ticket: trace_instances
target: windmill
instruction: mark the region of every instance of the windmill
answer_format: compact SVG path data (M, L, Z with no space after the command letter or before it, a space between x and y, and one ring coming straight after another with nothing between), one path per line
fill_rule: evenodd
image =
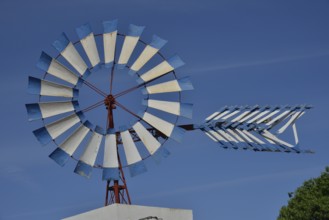
M106 182L106 191L105 206L115 203L131 204L124 171L127 166L131 176L139 175L147 170L144 160L150 157L157 161L171 153L162 145L169 139L180 142L184 132L197 130L202 132L224 149L295 153L311 153L311 151L300 149L299 144L296 122L311 106L306 105L284 106L225 106L208 117L200 124L178 124L180 117L192 118L192 103L184 103L182 94L186 91L193 90L193 86L188 77L179 77L176 70L185 64L177 54L167 58L159 50L168 42L154 34L149 44L140 38L144 29L142 26L130 25L126 35L118 31L118 20L103 22L103 33L95 35L88 23L76 29L79 40L72 43L64 32L53 44L59 55L52 57L43 51L37 65L44 73L43 78L29 77L28 92L40 96L36 103L26 104L29 121L42 120L43 126L32 132L43 146L53 142L58 147L48 156L63 167L70 158L77 161L74 172L89 179L94 168L102 170L102 178ZM142 98L139 112L126 106L121 100L132 93L139 93ZM100 97L87 106L81 105L81 91L86 87ZM96 124L86 116L90 112L100 108L104 109L102 124ZM135 119L130 125L122 125L116 118L119 109ZM130 75L134 85L129 87L125 84L114 82L120 74ZM88 79L102 76L107 85L106 89L100 88ZM292 128L293 140L282 135L288 128ZM115 91L115 84L120 89ZM107 73L102 75L102 71Z

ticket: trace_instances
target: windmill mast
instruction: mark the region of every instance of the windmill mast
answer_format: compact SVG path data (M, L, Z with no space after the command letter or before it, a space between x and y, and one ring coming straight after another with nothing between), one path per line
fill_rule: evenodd
M113 180L115 181L107 180L106 186L106 189L105 206L116 203L131 204L131 202L123 170L120 158L119 151L117 150L117 155L119 164L119 173L122 184L119 183L119 180ZM109 95L105 98L104 103L108 112L107 121L107 129L114 128L114 123L113 110L116 109L115 100L115 99L111 93L110 95ZM113 76L113 70L112 68L111 80L112 82ZM117 144L117 148L118 150L118 144Z

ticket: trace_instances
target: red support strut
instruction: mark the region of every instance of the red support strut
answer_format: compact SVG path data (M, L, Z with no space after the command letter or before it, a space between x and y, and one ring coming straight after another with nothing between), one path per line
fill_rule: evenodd
M119 173L120 179L121 180L107 181L106 187L106 191L105 206L116 203L127 204L131 204L131 202L126 182L121 162L119 152L117 149L118 155L119 169ZM104 103L108 111L107 124L107 128L114 128L113 109L117 109L116 108L115 98L111 95L108 95L104 101ZM118 144L117 147L118 149Z

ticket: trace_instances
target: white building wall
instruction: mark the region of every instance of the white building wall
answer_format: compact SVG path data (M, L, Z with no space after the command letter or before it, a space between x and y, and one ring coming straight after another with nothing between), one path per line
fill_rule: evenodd
M108 219L115 220L138 220L145 217L154 216L160 219L165 220L193 220L192 210L175 209L167 208L151 207L132 205L117 204L113 204L108 206L97 209L85 213L62 219L65 220L110 220Z

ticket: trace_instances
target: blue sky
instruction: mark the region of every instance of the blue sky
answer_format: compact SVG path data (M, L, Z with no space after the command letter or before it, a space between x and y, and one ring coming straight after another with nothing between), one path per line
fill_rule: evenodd
M137 0L112 1L108 0L27 1L11 0L0 0L0 22L2 30L0 37L2 76L0 83L2 125L0 152L0 220L31 219L58 219L101 207L104 201L105 183L101 181L101 172L95 171L91 179L87 180L73 173L75 165L71 160L67 167L61 168L47 157L54 148L53 144L42 148L31 132L39 126L28 122L24 103L36 102L36 97L26 93L28 75L41 76L40 72L35 66L42 50L57 54L50 44L64 31L73 39L77 39L75 28L89 21L96 32L101 32L101 24L103 20L119 19L119 30L126 30L130 23L147 26L142 38L149 39L154 33L169 41L162 52L168 56L177 52L187 64L177 71L182 76L191 76L195 90L184 94L185 101L194 103L194 123L199 123L210 114L224 105L311 104L315 107L301 118L298 124L301 147L313 149L317 153L300 155L223 150L199 131L185 134L183 143L167 142L172 155L158 166L149 162L149 171L145 174L127 180L133 204L141 205L193 209L195 220L212 219L223 219L227 220L246 219L262 220L277 218L280 207L288 201L287 193L292 191L310 177L317 177L328 163L329 149L327 145L329 99L329 27L329 0L310 1L302 0L279 1L269 0L226 0L222 1L172 0L163 1Z

